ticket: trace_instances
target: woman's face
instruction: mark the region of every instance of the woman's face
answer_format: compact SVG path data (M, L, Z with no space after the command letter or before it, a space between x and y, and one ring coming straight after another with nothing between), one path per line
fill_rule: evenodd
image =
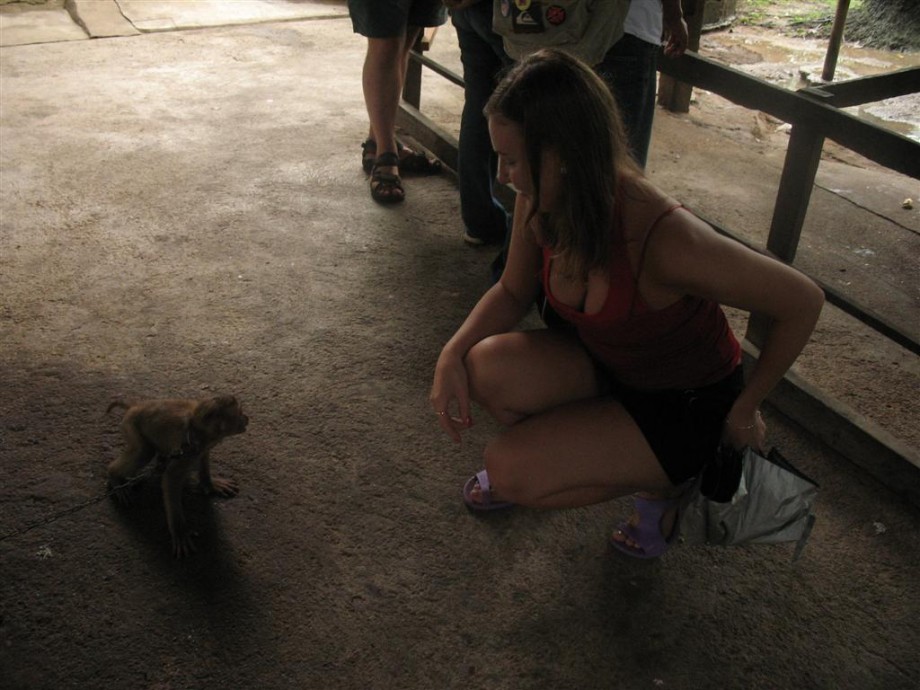
M509 185L515 192L531 199L534 193L532 176L527 155L523 130L520 125L499 115L493 115L489 120L489 130L493 148L498 156L498 166L497 179L499 183ZM539 212L551 212L557 201L561 184L561 177L559 157L554 152L544 148L541 161L541 195Z

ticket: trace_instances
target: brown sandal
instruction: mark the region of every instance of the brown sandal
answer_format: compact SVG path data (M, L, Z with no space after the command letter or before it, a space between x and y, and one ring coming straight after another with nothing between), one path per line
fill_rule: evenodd
M379 168L384 167L398 167L399 163L398 154L391 152L386 152L377 157L371 171L370 188L372 198L380 204L391 204L405 201L405 192L399 175L395 174L382 172Z
M432 175L440 173L442 169L442 162L433 158L429 158L422 152L415 151L406 147L401 142L397 141L399 160L398 166L401 173L412 173L424 175ZM377 143L372 139L368 138L361 144L362 152L362 168L366 174L370 174L376 161L377 153Z
M400 172L405 173L412 173L422 175L432 175L440 173L442 168L441 160L430 158L422 152L409 149L400 145Z
M362 152L362 167L365 173L369 175L372 171L377 157L377 147L376 142L372 139L367 139L361 144Z

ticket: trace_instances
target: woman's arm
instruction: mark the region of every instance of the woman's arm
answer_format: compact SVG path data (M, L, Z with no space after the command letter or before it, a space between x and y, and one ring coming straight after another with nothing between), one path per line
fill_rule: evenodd
M500 280L485 293L456 332L444 346L437 361L432 389L430 395L430 403L440 418L441 425L456 441L460 441L459 428L469 427L471 422L468 386L464 359L469 349L488 336L509 331L517 325L531 307L537 294L542 255L530 229L526 224L530 208L528 199L520 194L516 198L511 239L505 267ZM454 416L449 408L456 399L458 416Z
M759 406L792 365L807 343L815 326L824 301L823 291L808 277L782 262L749 249L735 241L718 234L706 223L686 212L678 211L662 221L649 240L646 257L645 278L660 287L669 288L678 293L698 296L769 317L771 323L758 360L749 376L744 389L732 408L726 421L726 440L738 447L748 444L758 447L762 444L763 425L758 412Z
M464 322L443 349L464 356L473 345L491 335L507 331L517 325L530 308L537 294L539 275L542 257L533 237L532 231L525 225L529 212L529 200L518 194L515 204L511 240L504 270L498 282L487 291L472 310Z

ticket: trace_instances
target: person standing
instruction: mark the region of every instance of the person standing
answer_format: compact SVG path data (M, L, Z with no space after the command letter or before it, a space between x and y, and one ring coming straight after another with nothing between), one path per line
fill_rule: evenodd
M607 52L595 69L610 86L618 103L633 156L642 168L646 167L655 109L658 55L662 47L668 57L678 57L684 53L688 44L688 34L679 0L631 0L624 24L624 34Z
M363 92L369 119L369 132L362 159L370 173L370 190L373 200L383 204L399 203L405 199L405 192L399 172L407 156L421 156L401 149L396 138L396 119L405 80L410 50L417 40L423 28L442 25L446 20L446 10L440 0L347 0L354 32L367 37L367 50L362 75Z
M655 106L657 55L663 41L666 54L676 57L683 53L687 45L687 32L679 0L612 0L591 11L587 2L576 0L544 7L526 3L511 3L506 0L445 0L457 31L467 88L462 119L458 155L458 173L464 241L473 246L500 243L504 246L491 265L493 279L497 278L505 261L510 215L494 194L495 159L489 141L482 109L499 73L513 62L511 55L521 57L544 45L554 44L592 64L613 91L622 114L633 156L644 169L647 158ZM519 34L514 31L526 24L529 28ZM500 24L497 32L493 20Z
M444 0L457 34L463 68L464 88L464 101L459 134L457 171L463 227L462 239L471 246L478 246L503 243L510 224L510 215L495 195L496 157L492 150L485 118L482 111L496 84L501 71L512 64L511 58L505 53L501 37L492 30L492 0Z

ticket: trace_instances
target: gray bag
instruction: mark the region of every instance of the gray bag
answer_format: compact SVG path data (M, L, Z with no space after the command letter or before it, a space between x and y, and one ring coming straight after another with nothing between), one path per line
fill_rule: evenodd
M724 451L707 467L685 495L681 508L680 534L684 542L727 546L751 543L775 543L797 541L793 562L799 558L812 529L815 519L812 509L819 485L795 468L773 448L765 458L748 447L742 452Z

